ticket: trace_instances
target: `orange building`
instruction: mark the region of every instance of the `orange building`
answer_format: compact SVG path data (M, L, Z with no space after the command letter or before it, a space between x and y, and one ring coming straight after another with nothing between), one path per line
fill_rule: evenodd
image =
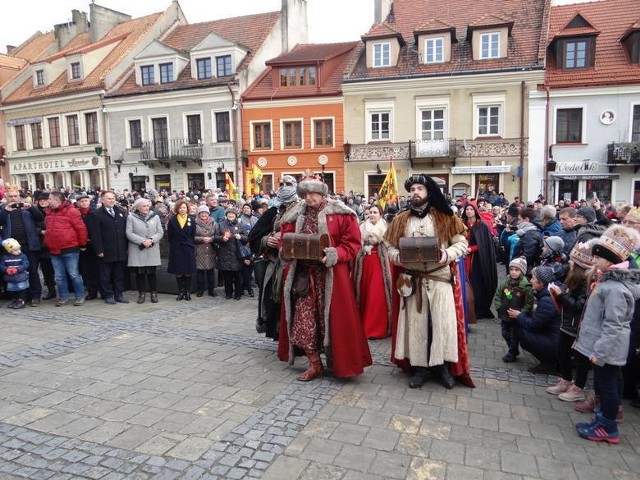
M344 74L353 60L358 42L330 44L300 44L287 53L266 62L267 68L245 92L242 98L242 120L243 156L245 172L255 164L263 171L261 191L267 193L277 188L278 179L285 174L297 176L308 169L323 175L330 192L339 193L344 191L344 143L344 112L341 83Z

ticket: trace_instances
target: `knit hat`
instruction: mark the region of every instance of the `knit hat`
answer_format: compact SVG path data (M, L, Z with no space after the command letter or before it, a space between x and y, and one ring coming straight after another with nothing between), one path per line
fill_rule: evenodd
M552 236L544 239L544 243L552 252L557 253L562 253L565 246L564 240L557 236Z
M570 253L570 260L574 260L574 263L585 269L590 268L593 264L592 248L592 244L596 242L590 241L585 243L581 242L577 243L573 248Z
M12 238L8 238L2 241L2 245L8 253L12 253L16 250L21 248L19 242L16 240Z
M590 207L582 207L577 210L577 215L578 215L586 219L588 224L589 223L593 223L596 219L596 214L594 209Z
M527 272L527 262L525 256L520 256L522 257L514 258L509 264L509 268L518 268L522 273L524 276Z
M230 207L225 210L225 215L232 213L236 215L236 217L239 216L239 212L237 208L231 207Z
M208 208L206 205L203 205L198 207L197 212L198 215L203 212L205 212L208 214L210 214L209 206Z
M601 236L595 240L592 250L592 254L608 260L614 264L618 264L624 262L638 245L640 239L640 235L635 230L619 225L614 225L603 232Z
M555 275L552 267L546 266L539 266L533 269L532 274L534 276L541 282L546 286L547 285L555 280Z
M328 187L319 177L309 170L307 170L303 175L301 180L297 186L297 191L298 195L302 198L307 193L318 193L324 196L328 195Z

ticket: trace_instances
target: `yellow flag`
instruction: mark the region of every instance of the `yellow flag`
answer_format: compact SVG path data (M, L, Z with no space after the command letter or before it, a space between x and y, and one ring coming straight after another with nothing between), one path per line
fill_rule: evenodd
M228 172L225 172L225 191L227 198L232 199L237 201L241 199L238 191Z
M255 164L253 164L252 169L252 181L251 185L252 187L251 191L252 195L259 195L261 192L261 186L263 174L260 168Z
M389 204L396 205L398 200L398 188L396 171L392 161L389 170L378 192L379 202L383 209Z

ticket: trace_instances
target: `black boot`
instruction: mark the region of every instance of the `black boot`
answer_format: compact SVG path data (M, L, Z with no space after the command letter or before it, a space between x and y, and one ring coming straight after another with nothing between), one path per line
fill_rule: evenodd
M213 297L217 297L217 294L214 288L213 287L208 289L208 295Z
M455 382L455 378L451 375L450 370L450 364L446 361L445 364L438 367L440 376L440 381L443 386L448 389L453 389Z
M151 292L150 297L151 302L154 303L158 303L158 296L157 292Z
M184 290L183 299L187 301L191 301L191 296L189 290L185 289L187 290Z
M144 292L139 292L139 296L137 302L139 304L141 304L145 302L146 298L146 293Z
M198 297L202 297L204 293L203 290L198 290L196 296Z
M181 277L176 277L177 284L178 288L178 295L175 301L179 301L183 300L184 296L184 285L183 278Z
M409 388L421 388L425 381L428 375L428 367L415 367L415 371L413 375L409 381Z
M247 291L249 297L253 298L254 296L254 292L253 292L252 288L248 288Z

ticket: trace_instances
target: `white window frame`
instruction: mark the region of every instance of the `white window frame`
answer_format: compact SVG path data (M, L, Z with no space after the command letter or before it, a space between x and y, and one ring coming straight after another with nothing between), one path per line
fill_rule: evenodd
M330 120L332 123L332 146L327 146L323 145L319 148L335 148L335 131L336 121L335 117L310 117L310 142L311 148L316 148L315 141L315 121L321 121Z
M52 116L43 117L43 148L59 148L63 146L62 120L60 115L50 115ZM60 145L56 147L51 146L50 138L49 119L56 118L58 119L59 133L59 137L60 135L59 141Z
M382 68L391 66L391 42L382 42L380 43L372 43L372 64L374 68ZM386 51L386 63L385 60L385 49Z
M182 113L183 133L183 137L185 141L185 145L188 145L188 125L187 116L200 116L200 130L201 142L204 143L204 120L203 122L204 116L204 111L189 111Z
M44 68L41 68L34 71L34 86L37 87L42 87L46 86L46 73ZM39 81L41 75L42 80L41 84Z
M97 110L90 110L86 111L81 111L81 119L79 119L79 128L81 129L80 136L80 140L81 144L96 145L95 143L88 144L87 126L86 117L87 114L96 113L97 127L97 132L98 140L97 144L101 144L102 140L100 132L101 132L101 116Z
M445 55L445 40L444 36L439 37L426 38L424 41L424 63L429 64L444 63ZM428 58L431 53L435 59L429 62ZM438 47L440 51L438 55Z
M234 141L233 128L233 114L231 110L227 109L221 109L217 110L211 110L211 131L212 143L228 143ZM228 113L229 117L229 142L224 141L222 142L218 142L217 129L216 113Z
M394 99L377 99L375 100L365 100L365 129L367 142L394 142ZM372 114L389 113L389 139L374 139L372 135Z
M213 60L211 56L203 56L199 57L196 57L194 61L195 63L195 80L205 80L210 79L215 77L213 66ZM207 59L209 62L210 72L210 76L199 77L199 69L198 71L200 61L206 61Z
M478 54L480 59L489 59L500 58L501 44L501 35L499 31L489 32L479 34L479 50ZM488 49L486 55L484 54L484 50L485 44ZM495 55L491 52L495 49Z
M273 135L274 137L273 121L269 119L257 119L250 122L250 139L251 151L261 152L270 151L274 151L274 140ZM255 124L270 124L271 140L271 148L265 148L261 147L257 151L255 145L254 132L254 128L253 128Z
M280 119L280 149L283 151L301 150L305 148L305 137L304 133L305 127L304 118L300 117L298 118L286 118ZM301 126L301 147L286 147L284 141L285 143L285 129L284 124L292 122L299 122Z
M497 93L490 93L472 94L473 98L473 135L480 138L487 137L505 137L505 127L504 123L506 103L506 94L501 92ZM498 133L492 133L480 134L479 109L482 107L498 107Z
M83 69L82 62L78 60L79 61L74 61L69 63L68 76L68 81L73 82L77 82L82 80L83 78ZM73 67L74 65L78 65L78 71L79 75L77 78L73 76Z
M158 78L156 83L164 85L175 82L176 78L177 78L175 62L170 61L166 62L158 62L157 68ZM162 71L164 66L169 66L171 77L168 81L162 82L162 76L163 72Z
M129 149L138 148L142 148L142 144L145 142L144 135L144 129L143 125L144 125L143 117L127 117L124 119L125 125L125 136L126 148ZM130 121L140 121L141 147L134 147L132 146L130 130Z
M632 142L633 128L633 122L634 112L635 108L636 108L640 109L640 103L631 103L630 106L629 115L628 142Z

